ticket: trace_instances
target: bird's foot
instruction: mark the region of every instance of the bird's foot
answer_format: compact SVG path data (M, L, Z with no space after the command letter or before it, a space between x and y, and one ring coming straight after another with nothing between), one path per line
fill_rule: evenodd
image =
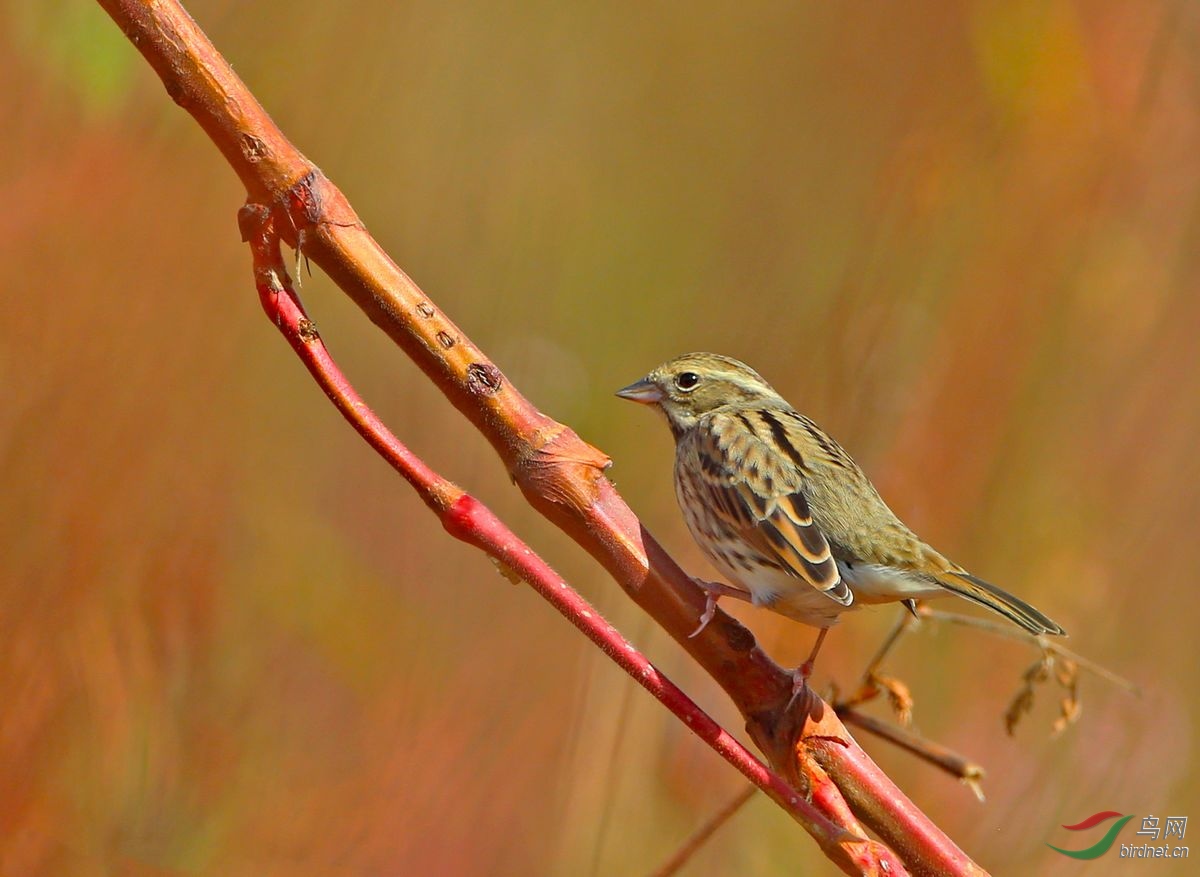
M698 636L712 620L715 615L718 600L723 596L750 601L750 595L744 590L720 583L693 578L692 582L707 593L705 607L700 617L699 626L688 637L693 638Z
M789 713L796 702L808 688L808 678L811 676L813 668L813 662L809 659L793 670L791 674L792 678L792 694L785 708L784 713Z
M707 626L711 621L715 615L718 600L720 595L716 594L707 590L705 608L700 617L700 621L699 625L688 637L693 638L699 635Z
M789 712L801 694L808 689L807 681L812 674L817 656L828 632L828 628L822 628L818 635L813 648L809 656L805 661L792 671L793 692L784 712Z

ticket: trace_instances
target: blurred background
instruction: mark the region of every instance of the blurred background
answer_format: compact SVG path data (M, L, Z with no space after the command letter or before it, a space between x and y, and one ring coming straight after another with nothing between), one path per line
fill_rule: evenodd
M1011 738L1001 719L1035 653L974 631L926 626L903 641L886 668L912 686L916 728L985 765L987 800L877 740L862 741L904 789L976 859L999 874L1074 874L1079 865L1044 846L1084 847L1099 837L1060 829L1097 811L1200 818L1196 756L1200 393L1200 8L1184 2L985 2L736 4L365 2L192 1L188 7L293 141L339 185L388 251L536 403L613 456L612 478L652 531L697 575L710 575L674 507L668 430L611 393L677 352L706 348L745 359L852 451L915 530L972 570L1028 599L1071 631L1070 647L1145 686L1140 700L1085 674L1080 723L1051 740L1060 693L1048 686ZM600 875L648 873L744 782L527 589L507 584L482 555L450 539L408 489L343 423L260 312L234 218L244 196L232 171L99 8L82 0L0 3L0 187L6 207L0 254L0 870L3 874ZM335 357L404 442L495 509L671 676L737 734L743 729L723 696L578 548L527 508L483 440L319 273L301 291ZM689 863L687 875L831 873L813 843L770 802L755 798ZM828 640L815 683L851 686L899 610L883 606L850 616ZM814 631L749 607L732 607L783 664L803 659ZM1093 872L1125 873L1114 849Z

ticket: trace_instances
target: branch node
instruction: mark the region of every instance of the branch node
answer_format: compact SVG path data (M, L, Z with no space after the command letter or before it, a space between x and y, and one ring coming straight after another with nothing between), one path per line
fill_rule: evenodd
M303 318L298 321L297 331L300 338L306 342L312 342L318 340L320 336L317 330L315 322L310 319Z
M489 396L497 394L503 385L503 375L496 366L490 363L473 363L467 367L467 388L475 396Z
M237 219L242 242L249 243L260 239L267 234L267 227L270 223L270 209L265 205L248 200L239 210Z
M461 492L454 500L449 503L441 517L442 523L447 532L455 538L472 544L479 529L479 519L485 510L482 504L467 492Z
M242 153L248 162L252 163L256 163L260 161L268 155L268 148L264 140L255 135L248 132L244 132L239 136L238 140Z
M295 228L300 229L317 224L321 218L323 207L323 200L320 183L324 181L324 177L316 167L312 166L302 177L290 186L285 195L289 215L292 217Z

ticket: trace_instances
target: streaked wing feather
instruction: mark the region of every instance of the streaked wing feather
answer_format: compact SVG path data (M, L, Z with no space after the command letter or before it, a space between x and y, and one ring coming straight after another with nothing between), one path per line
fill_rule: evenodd
M742 463L729 460L729 451L737 442L726 444L717 433L709 433L702 440L698 450L703 460L699 470L707 488L710 509L744 540L777 563L784 572L806 582L842 605L850 605L854 597L841 577L825 536L814 522L797 473L797 464L758 439L754 450L759 466L747 469ZM762 478L762 469L772 470L772 478ZM703 465L704 456L718 465Z

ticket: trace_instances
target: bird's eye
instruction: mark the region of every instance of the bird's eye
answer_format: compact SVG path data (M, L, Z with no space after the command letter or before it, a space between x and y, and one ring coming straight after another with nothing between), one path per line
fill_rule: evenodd
M700 377L696 373L690 372L682 372L676 377L675 382L676 386L681 390L688 391L695 388L700 381Z

